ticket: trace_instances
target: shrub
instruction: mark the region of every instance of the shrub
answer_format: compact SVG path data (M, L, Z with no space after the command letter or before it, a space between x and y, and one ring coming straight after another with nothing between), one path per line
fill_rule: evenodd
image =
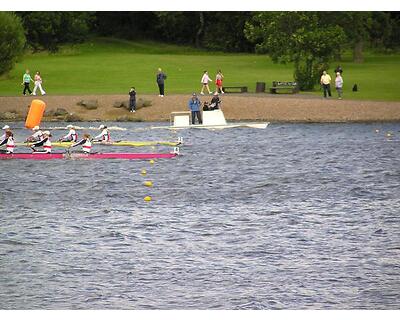
M15 63L22 54L26 40L24 32L20 18L15 15L16 14L5 12L0 12L0 75L9 72L13 67Z

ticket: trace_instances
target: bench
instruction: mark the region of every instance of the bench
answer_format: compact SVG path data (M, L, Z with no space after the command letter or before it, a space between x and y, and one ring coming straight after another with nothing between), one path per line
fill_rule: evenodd
M299 92L299 88L297 82L286 82L278 81L274 81L273 80L272 85L270 88L270 93L273 94L277 94L278 92L277 93L278 90L282 90L288 93L295 93Z
M222 90L226 93L247 93L248 91L248 87L246 86L231 86L227 87L223 87ZM231 91L231 89L233 90L235 91ZM228 92L227 90L228 88Z

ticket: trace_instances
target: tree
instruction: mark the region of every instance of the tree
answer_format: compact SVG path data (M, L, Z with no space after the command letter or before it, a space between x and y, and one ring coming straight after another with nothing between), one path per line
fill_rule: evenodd
M124 39L134 40L135 39L143 39L156 38L157 34L155 30L157 17L153 12L104 12L100 11L95 13L96 22L95 24L95 28L98 34L104 36L112 36Z
M202 22L204 25L204 16L203 12L155 12L157 19L154 28L156 32L158 40L180 44L201 45L201 38L203 29Z
M254 46L246 39L244 32L245 23L252 17L253 13L251 12L206 12L206 20L203 41L203 46L208 49L215 50L219 50L227 52L249 52L254 50Z
M12 69L14 65L18 58L22 55L24 47L26 41L22 24L20 18L13 13L4 12L0 12L0 75L6 73Z
M91 24L93 21L93 14L85 12L20 12L19 14L22 19L29 45L36 51L44 49L53 52L58 51L60 44L67 43L75 43L84 41L89 35Z
M372 22L372 16L371 12L342 12L337 15L337 23L342 27L346 34L347 38L350 42L353 49L353 61L357 63L363 63L363 54L364 42L369 39L369 30L371 26Z
M328 67L328 63L337 54L341 44L345 39L345 35L342 28L336 25L332 25L325 23L318 12L263 12L255 15L245 26L245 34L248 39L256 44L256 51L269 54L275 63L279 62L282 63L293 62L295 67L294 77L299 83L301 90L308 90L313 88L318 81L322 71Z

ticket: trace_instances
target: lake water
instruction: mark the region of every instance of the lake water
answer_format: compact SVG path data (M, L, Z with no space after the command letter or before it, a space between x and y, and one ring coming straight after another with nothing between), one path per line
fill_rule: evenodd
M400 302L400 124L271 124L266 130L246 129L231 129L220 131L186 130L175 133L165 130L140 130L154 124L132 123L111 123L129 130L112 132L114 139L145 140L170 140L182 135L186 144L181 148L182 157L157 161L153 164L147 161L105 160L0 161L0 309L399 309ZM155 152L152 147L130 149L114 146L113 151ZM20 140L29 134L28 130L18 129L14 133ZM147 179L155 184L151 189L142 185ZM143 200L147 194L154 198L150 203ZM65 131L52 131L56 139ZM156 147L160 151L171 151L170 147ZM143 168L147 170L146 177L139 174ZM385 135L389 131L394 134L389 138ZM87 127L96 124L82 123Z

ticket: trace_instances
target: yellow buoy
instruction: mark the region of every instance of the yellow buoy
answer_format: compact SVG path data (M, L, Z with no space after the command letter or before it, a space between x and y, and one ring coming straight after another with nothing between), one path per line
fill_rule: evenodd
M144 185L148 187L152 187L153 185L152 181L146 181L145 180Z
M156 162L152 159L148 162L150 162L150 164L154 164Z
M144 168L141 172L141 176L142 174L143 176L147 174L147 172Z
M145 196L144 199L144 201L151 201L152 200L151 196Z

